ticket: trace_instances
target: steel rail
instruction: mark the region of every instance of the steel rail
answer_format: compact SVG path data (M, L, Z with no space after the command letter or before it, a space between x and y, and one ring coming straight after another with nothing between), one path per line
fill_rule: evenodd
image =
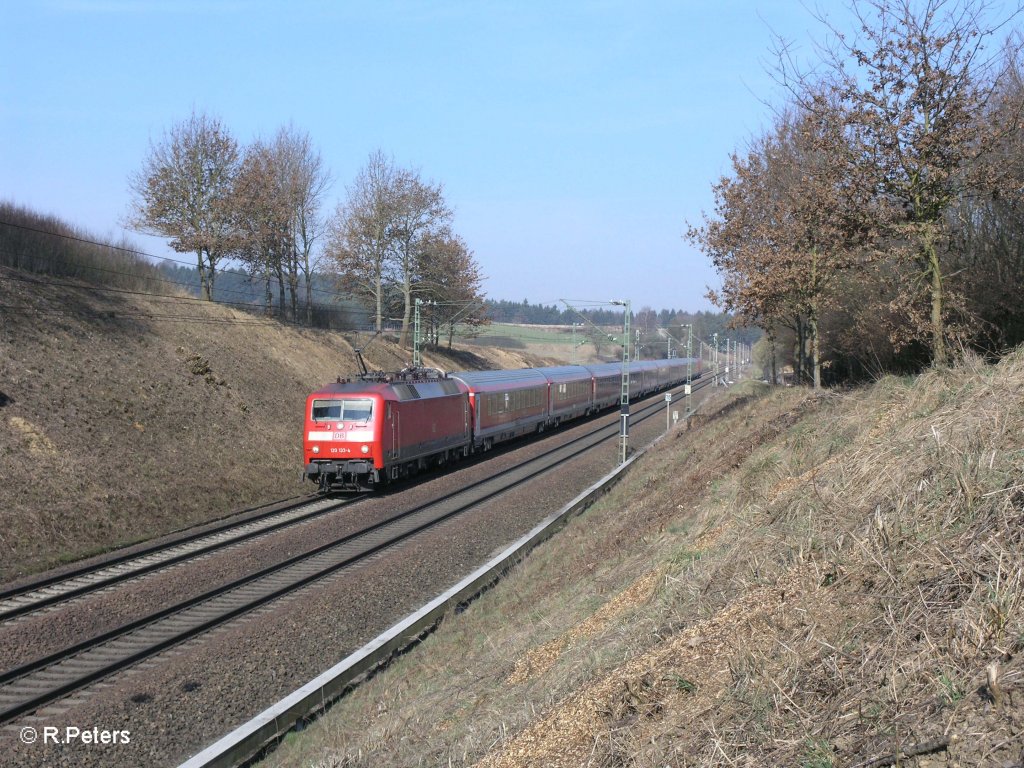
M187 543L197 538L229 529L239 523L236 521L223 524L205 531L188 533L166 542L155 544L137 551L114 556L104 560L5 589L0 590L0 601L34 591L109 567L151 554L176 545ZM277 504L289 504L282 509L274 509L262 514L247 518L247 521L256 520L307 502L312 499L312 494L267 503L234 513L219 519L226 520ZM306 501L294 502L299 497ZM200 525L209 525L209 521Z
M201 533L195 533L161 545L154 545L141 552L120 557L115 560L79 570L62 578L46 580L26 587L8 596L0 594L0 622L8 620L152 573L239 543L323 516L355 502L358 498L343 499L304 513L294 514L297 510L322 503L321 499L307 497L302 501L239 521L225 524ZM237 535L229 535L232 530L238 530ZM183 548L181 552L169 554L179 548Z

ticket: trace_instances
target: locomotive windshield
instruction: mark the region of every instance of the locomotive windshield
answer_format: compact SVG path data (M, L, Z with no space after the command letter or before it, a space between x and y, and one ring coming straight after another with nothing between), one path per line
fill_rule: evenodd
M344 400L313 400L312 417L314 421L367 421L371 418L372 408L372 399L348 399Z

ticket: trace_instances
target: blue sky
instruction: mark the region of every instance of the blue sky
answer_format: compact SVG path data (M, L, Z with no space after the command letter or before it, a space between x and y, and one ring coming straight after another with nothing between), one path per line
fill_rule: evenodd
M712 208L711 184L729 170L729 155L770 122L768 102L781 100L767 71L773 30L796 42L807 53L822 29L799 0L504 2L312 2L243 2L239 0L0 0L0 198L55 214L98 235L119 237L129 202L127 181L155 139L194 110L219 117L243 144L289 123L311 134L335 180L326 205L332 211L371 152L379 148L443 186L456 215L455 224L482 266L488 296L556 304L559 298L598 300L629 297L635 307L709 309L703 295L718 279L703 255L682 240L687 225ZM170 254L161 241L132 235L149 253Z

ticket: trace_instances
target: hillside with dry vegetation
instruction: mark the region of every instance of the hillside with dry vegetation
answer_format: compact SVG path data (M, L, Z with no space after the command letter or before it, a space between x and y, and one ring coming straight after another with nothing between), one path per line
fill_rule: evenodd
M158 295L102 288L67 277L54 279L0 266L0 294L10 298L0 310L0 544L0 581L8 580L45 567L224 516L243 507L313 491L312 486L301 483L301 415L307 393L338 377L359 372L351 345L368 341L334 332L298 328L179 294ZM526 355L480 349L448 356L425 354L424 363L448 370L523 366L543 362ZM393 371L408 363L410 354L382 337L367 347L365 357L370 367Z
M817 395L803 389L745 388L718 395L692 424L648 452L615 489L466 610L448 618L431 637L335 705L331 712L266 758L269 765L362 766L743 766L1020 766L1024 760L1024 624L1021 613L1024 558L1024 354L1020 349L993 366L973 359L954 369L908 378L886 377L863 389Z

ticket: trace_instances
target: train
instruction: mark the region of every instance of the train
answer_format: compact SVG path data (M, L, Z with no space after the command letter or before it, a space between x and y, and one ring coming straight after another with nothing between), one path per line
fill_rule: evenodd
M528 434L542 432L621 404L622 371L620 362L590 365L571 365L505 370L445 372L412 367L396 373L365 373L357 379L339 379L307 396L303 447L305 463L304 478L317 484L319 491L369 491L495 447L499 444ZM633 400L686 381L702 375L702 361L698 358L676 358L664 360L632 361L629 366L629 399Z

